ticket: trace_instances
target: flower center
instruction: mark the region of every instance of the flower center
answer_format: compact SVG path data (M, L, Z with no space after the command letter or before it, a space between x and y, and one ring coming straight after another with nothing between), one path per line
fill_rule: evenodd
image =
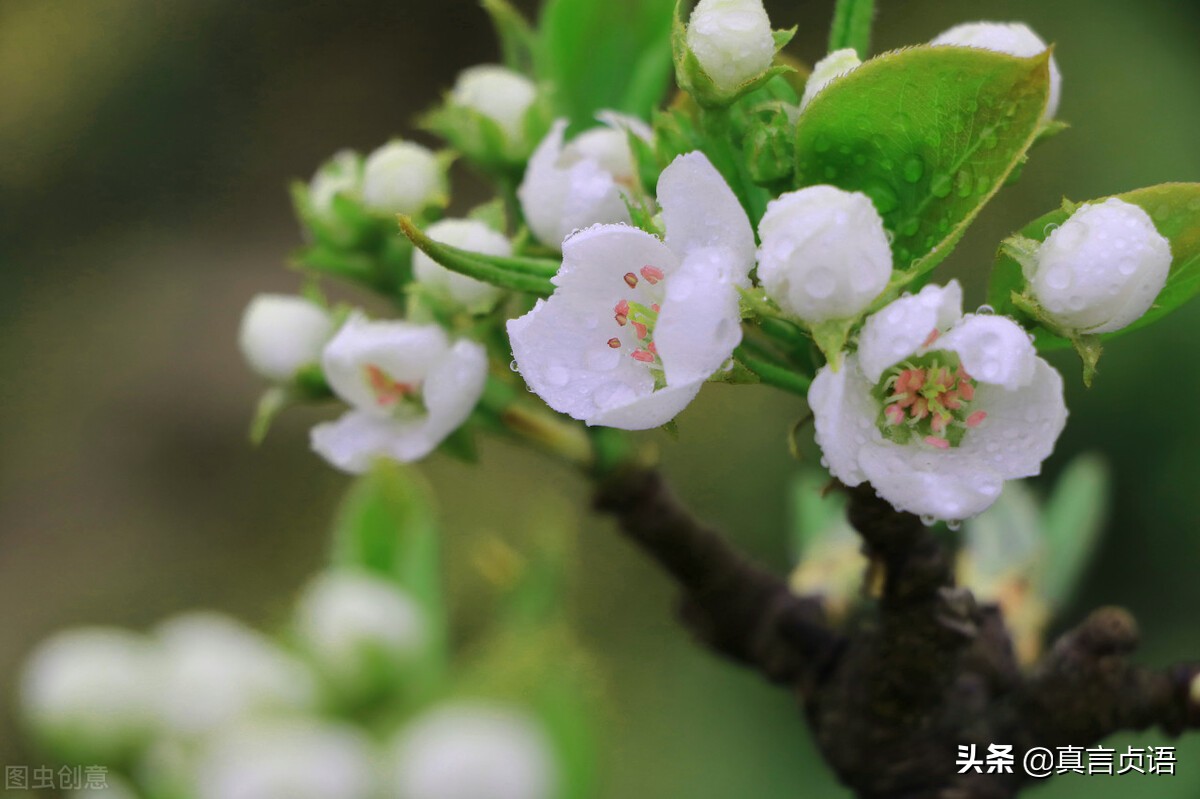
M934 448L944 450L960 445L967 430L975 428L986 419L986 412L971 409L976 390L976 382L962 367L957 356L951 352L938 351L910 359L890 369L872 392L882 407L876 424L886 438L905 445L915 438Z
M425 412L425 407L420 392L420 383L409 383L396 380L380 367L374 364L369 364L364 367L364 376L378 407L388 411L397 416L407 416Z
M623 298L613 307L613 317L618 328L617 335L606 340L608 347L618 350L649 367L655 379L656 389L665 386L662 363L654 343L653 334L659 313L662 290L659 286L665 276L662 270L650 265L644 265L638 273L628 272L621 278L631 293L630 297Z

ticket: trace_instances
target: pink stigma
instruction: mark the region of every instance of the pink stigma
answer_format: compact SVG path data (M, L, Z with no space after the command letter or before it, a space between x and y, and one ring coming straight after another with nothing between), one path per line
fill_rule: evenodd
M664 273L661 269L648 265L641 267L640 274L652 285L654 285L664 279Z

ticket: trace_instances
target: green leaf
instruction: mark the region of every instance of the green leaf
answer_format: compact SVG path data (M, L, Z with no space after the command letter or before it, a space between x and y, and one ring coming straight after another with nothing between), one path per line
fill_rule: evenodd
M647 118L666 90L670 77L669 46L674 0L547 0L540 18L539 77L556 86L556 111L577 126L590 126L597 111L608 108Z
M1123 329L1099 335L1102 342L1151 324L1181 306L1200 292L1200 183L1167 183L1112 196L1143 208L1150 215L1158 231L1170 241L1173 259L1166 284L1149 311L1137 321ZM1025 257L1076 210L1079 204L1069 204L1032 221L1019 232L1017 242L1029 240L1023 247L1014 247L1012 240L1003 245L993 269L989 292L989 302L998 312L1030 319L1013 301L1013 293L1021 294L1026 289L1019 258ZM1069 341L1043 328L1036 331L1039 348L1043 350L1059 349L1070 345ZM1106 197L1089 202L1102 202Z
M442 585L439 536L430 488L414 469L381 460L374 469L355 483L345 499L335 522L331 560L334 567L362 570L392 581L414 598L425 614L430 640L425 657L415 662L412 679L427 691L442 677L448 657L447 617Z
M889 53L870 60L824 89L805 110L797 126L797 179L800 186L828 184L870 195L894 239L893 251L896 269L909 270L914 278L928 272L948 254L968 226L1027 151L1037 133L1048 96L1048 51L1029 60L975 48L923 46Z
M537 47L537 37L529 23L522 14L505 0L482 0L482 6L491 17L500 43L504 63L508 68L526 75L532 75L535 67L535 54Z
M549 279L557 270L557 262L547 260L515 257L501 258L467 251L437 242L431 239L415 226L410 218L401 215L399 222L401 229L415 245L436 262L449 270L507 289L547 297L553 293L554 287Z
M1041 593L1052 607L1059 607L1070 598L1092 555L1107 517L1110 482L1107 468L1100 456L1084 455L1075 459L1061 475L1053 493L1044 510L1043 523L1046 539L1046 553L1044 570L1041 576Z
M870 49L871 28L874 14L874 0L837 0L829 43L829 52L854 47L860 59L866 59Z

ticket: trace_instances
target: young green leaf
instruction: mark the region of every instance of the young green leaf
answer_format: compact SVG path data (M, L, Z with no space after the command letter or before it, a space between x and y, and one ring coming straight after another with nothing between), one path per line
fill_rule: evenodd
M1109 485L1108 471L1102 459L1096 456L1084 455L1075 459L1062 474L1044 510L1043 524L1046 553L1041 580L1041 593L1051 607L1061 607L1069 598L1090 560L1107 516Z
M1168 183L1112 196L1140 207L1148 213L1159 233L1168 239L1171 245L1172 261L1166 284L1149 311L1130 326L1098 336L1103 341L1146 326L1160 319L1200 293L1200 183ZM1013 293L1022 294L1026 283L1012 247L1023 242L1025 248L1035 247L1071 216L1079 204L1068 204L1031 222L1019 232L1013 242L1001 248L991 276L988 301L998 312L1028 318L1014 302ZM1039 328L1037 335L1039 349L1046 350L1058 349L1071 345L1068 340Z
M549 278L557 271L557 262L548 260L514 257L503 258L470 252L434 241L415 226L410 218L401 215L399 222L401 229L411 241L437 263L450 270L506 289L542 296L548 296L553 293L554 287Z
M510 69L531 76L534 69L537 44L537 37L529 23L507 0L482 0L482 6L491 17L499 40L505 65Z
M830 184L870 196L894 237L895 267L916 277L928 272L948 254L965 230L1024 155L1037 134L1049 93L1048 52L1027 60L983 49L921 46L886 54L868 61L821 92L802 113L797 126L797 185Z

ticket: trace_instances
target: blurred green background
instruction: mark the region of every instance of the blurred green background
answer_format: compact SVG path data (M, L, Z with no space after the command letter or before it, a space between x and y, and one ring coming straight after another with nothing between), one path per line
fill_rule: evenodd
M36 754L22 751L12 716L15 669L30 647L53 629L83 623L151 624L165 615L197 606L229 611L261 626L280 622L292 595L323 558L329 517L347 481L306 451L311 413L288 414L259 452L248 448L244 431L260 385L242 365L235 346L237 319L253 292L296 288L282 262L299 240L284 187L342 146L367 150L402 132L464 66L497 58L486 18L473 2L218 0L0 0L0 764L37 763ZM876 51L924 41L953 24L973 19L1024 20L1054 43L1065 79L1061 116L1073 129L1038 148L1022 179L989 207L942 272L966 278L969 304L982 302L984 276L998 240L1067 196L1079 200L1171 180L1200 181L1200 7L1176 0L1050 0L994 1L879 0ZM812 752L794 698L692 647L670 617L671 589L607 524L591 520L582 528L577 596L579 629L608 672L605 798L845 797ZM1046 473L1052 477L1075 453L1096 448L1111 461L1118 495L1103 547L1067 622L1099 603L1126 604L1142 620L1147 662L1199 657L1200 481L1200 360L1190 350L1200 333L1200 304L1111 346L1094 390L1082 390L1073 355L1054 359L1068 377L1071 420ZM682 495L761 559L785 570L785 491L797 468L783 437L802 407L768 390L715 387L680 419L680 440L661 439L663 458ZM587 488L540 457L492 443L477 468L435 458L427 467L441 498L458 608L478 620L468 551L486 532L524 524L534 504L562 495L584 508ZM1200 746L1181 747L1177 777L1060 780L1036 790L1039 797L1200 796ZM777 26L801 25L792 53L810 62L822 55L833 0L767 3ZM460 174L460 211L480 188Z

